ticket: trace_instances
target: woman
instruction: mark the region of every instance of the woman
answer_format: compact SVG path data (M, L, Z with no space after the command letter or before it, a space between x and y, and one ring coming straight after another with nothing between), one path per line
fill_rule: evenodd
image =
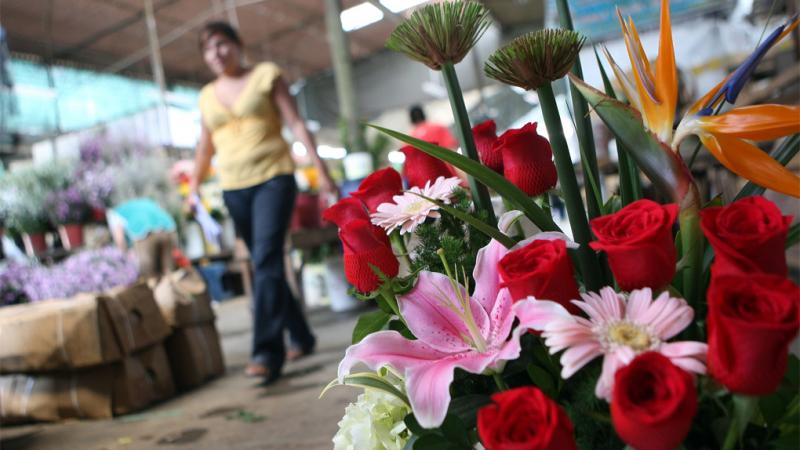
M317 154L314 138L306 128L277 66L271 63L262 63L249 67L243 64L243 44L237 32L227 23L213 22L206 25L199 36L205 62L217 78L202 89L199 100L202 117L202 131L195 158L195 170L190 186L193 193L197 193L198 186L209 168L211 157L216 153L216 167L223 192L223 199L239 234L248 246L254 268L253 287L253 308L254 320L252 357L245 374L264 378L268 384L278 378L287 355L284 345L283 330L287 327L290 337L289 358L310 353L315 345L315 340L297 302L292 295L285 278L283 251L286 231L291 216L297 189L294 178L294 166L289 146L281 136L282 122L287 123L298 140L309 150L309 154L320 175L320 187L325 195L336 194L336 188L324 164Z

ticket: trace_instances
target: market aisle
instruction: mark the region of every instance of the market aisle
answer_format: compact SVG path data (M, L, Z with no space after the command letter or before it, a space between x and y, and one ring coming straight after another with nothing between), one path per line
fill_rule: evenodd
M244 298L222 303L218 311L217 326L221 334L226 358L227 374L199 388L152 407L140 413L102 421L73 422L50 425L38 425L0 429L0 449L5 450L28 449L90 450L193 449L201 450L242 449L330 449L332 438L346 406L358 393L355 389L341 388L332 390L321 400L317 399L323 387L335 377L337 365L350 341L350 334L355 322L356 314L343 315L321 310L310 315L310 319L319 343L318 351L312 356L287 365L285 377L276 384L267 388L258 386L256 381L241 374L249 351L250 333L248 304Z

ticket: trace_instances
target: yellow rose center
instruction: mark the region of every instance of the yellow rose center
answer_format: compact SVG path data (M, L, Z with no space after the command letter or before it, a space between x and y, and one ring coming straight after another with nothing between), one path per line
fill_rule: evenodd
M643 329L635 325L626 322L622 322L612 326L608 330L608 337L610 341L618 344L627 346L638 352L648 349L653 344L650 335Z

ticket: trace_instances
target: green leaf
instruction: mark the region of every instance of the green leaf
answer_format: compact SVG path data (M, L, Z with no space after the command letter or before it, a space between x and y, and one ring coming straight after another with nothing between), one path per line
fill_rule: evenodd
M388 329L391 330L397 331L406 338L412 340L416 340L416 338L413 334L403 322L399 320L393 319L388 324Z
M781 145L772 152L771 151L770 156L784 166L788 164L800 150L800 134L795 134L783 141ZM748 196L761 195L766 189L751 182L748 182L737 195L734 200L737 200Z
M617 150L618 158L620 191L622 206L625 206L643 197L638 171L636 166L629 156L630 151L621 142L617 142ZM605 92L610 98L616 99L616 95L612 84L609 79L595 47L594 50L598 67L603 81Z
M785 245L785 248L790 248L795 245L800 241L800 223L794 223L789 229Z
M414 443L413 450L459 450L464 448L456 445L447 440L444 436L437 434L428 434L421 437Z
M412 434L420 436L433 433L433 430L426 429L421 426L417 421L413 413L409 413L404 419L406 426Z
M370 334L382 330L392 317L392 316L382 310L378 310L376 311L368 312L361 315L358 319L352 333L352 344L356 344Z
M451 442L455 444L460 448L470 449L471 447L468 437L467 431L467 427L463 421L456 415L448 414L440 427L442 434Z
M534 385L541 389L549 398L556 399L558 395L557 384L553 381L552 377L548 371L532 363L527 366L527 372Z
M502 244L507 248L512 248L516 243L513 239L503 233L496 228L482 221L469 213L463 212L440 201L414 192L411 193L435 204L441 209L451 215L467 223L477 229L491 238L496 240Z
M407 396L390 383L374 372L362 372L345 376L342 383L337 379L332 380L323 390L320 394L319 398L321 398L332 388L336 386L356 386L364 388L371 388L380 390L393 395L405 403L410 407L410 403Z
M603 206L603 213L606 215L615 213L619 211L623 206L623 204L620 195L612 195L606 202Z
M658 190L679 204L689 192L692 181L691 176L686 166L672 150L644 127L639 114L635 110L595 89L577 78L570 76L571 82L581 93L620 142L630 151L630 155L635 161L638 166L653 183Z
M470 394L453 398L449 406L448 413L457 416L464 422L465 426L471 428L476 425L477 415L477 411L481 408L491 403L491 397L487 395L475 394Z
M543 231L561 231L549 215L548 215L523 192L502 176L479 163L448 149L431 144L396 131L391 130L375 125L369 126L394 138L413 146L426 153L450 164L464 171L511 202L520 210L538 227Z

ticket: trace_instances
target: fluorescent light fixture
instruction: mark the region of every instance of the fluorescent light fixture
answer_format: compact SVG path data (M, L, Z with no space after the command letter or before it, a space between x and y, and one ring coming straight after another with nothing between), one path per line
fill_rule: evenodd
M400 151L395 150L388 153L388 159L390 163L395 164L403 164L405 160L405 154Z
M305 156L307 154L307 150L304 144L300 142L294 142L292 145L292 151L296 156L301 157Z
M398 13L409 8L422 4L427 2L429 0L380 0L380 3L384 5L388 9L394 13Z
M379 21L383 19L384 14L381 10L368 2L364 2L350 8L343 10L340 15L343 31L348 32L362 28Z
M330 159L340 159L344 158L347 154L346 148L340 147L333 147L326 145L320 145L317 149L318 153L321 158Z

